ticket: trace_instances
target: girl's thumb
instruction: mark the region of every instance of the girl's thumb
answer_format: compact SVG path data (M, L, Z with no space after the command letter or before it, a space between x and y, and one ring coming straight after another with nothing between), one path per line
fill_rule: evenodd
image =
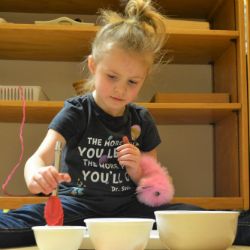
M129 140L127 136L124 136L123 139L123 143L125 144L129 144Z

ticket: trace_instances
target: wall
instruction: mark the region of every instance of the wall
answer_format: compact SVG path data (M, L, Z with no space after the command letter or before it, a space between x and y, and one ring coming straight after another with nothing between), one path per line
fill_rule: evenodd
M176 191L176 196L181 197L197 197L201 196L208 197L213 196L213 125L172 125L170 126L158 126L159 132L162 139L162 143L157 150L159 160L163 165L168 167L169 172L173 179ZM51 101L62 101L76 95L72 83L84 77L81 63L22 61L0 60L0 85L7 85L41 86ZM156 92L183 93L208 93L212 92L212 69L210 65L170 65L162 65L159 72L155 74L151 81L143 87L140 94L135 102L148 102ZM1 170L0 181L0 185L4 184L8 176L19 161L21 153L21 145L19 136L21 123L16 124L0 123L0 166ZM24 155L21 164L17 169L6 189L10 193L18 195L28 193L28 190L24 181L23 174L23 170L25 162L34 152L40 144L46 134L48 124L25 124L23 129L24 149ZM36 20L51 20L60 16L59 15L0 13L0 17L6 19L6 21L16 23L32 23ZM86 22L94 22L96 17L86 16L81 18ZM66 15L72 18L80 17L73 15ZM3 195L2 189L0 195Z

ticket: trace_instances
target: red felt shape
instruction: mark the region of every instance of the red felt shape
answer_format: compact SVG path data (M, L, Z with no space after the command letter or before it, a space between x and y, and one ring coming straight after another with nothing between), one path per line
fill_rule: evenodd
M44 216L46 220L48 226L62 226L63 224L63 219L64 215L61 201L59 197L57 196L50 196L47 201L44 208Z

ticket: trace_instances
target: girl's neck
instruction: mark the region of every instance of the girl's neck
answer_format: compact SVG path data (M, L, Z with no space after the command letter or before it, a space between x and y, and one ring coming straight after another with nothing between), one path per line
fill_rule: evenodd
M99 107L100 108L106 113L114 117L118 117L123 116L124 113L126 108L125 106L121 109L117 110L111 109L107 107L106 107L103 105L102 104L99 98L98 99L98 95L95 89L92 94L94 99L96 103Z

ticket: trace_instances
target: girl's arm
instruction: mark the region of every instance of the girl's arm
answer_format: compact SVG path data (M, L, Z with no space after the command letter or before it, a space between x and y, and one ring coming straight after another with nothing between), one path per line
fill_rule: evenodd
M54 130L50 128L44 140L40 146L34 154L30 157L26 163L24 171L24 175L26 183L30 191L35 194L39 193L50 194L57 186L59 182L65 181L69 182L71 179L69 175L64 173L65 174L60 174L53 166L55 158L55 146L57 141L60 141L62 144L62 148L65 146L66 142L63 136Z
M152 150L152 151L144 153L144 154L152 156L157 160L157 152L156 148Z

